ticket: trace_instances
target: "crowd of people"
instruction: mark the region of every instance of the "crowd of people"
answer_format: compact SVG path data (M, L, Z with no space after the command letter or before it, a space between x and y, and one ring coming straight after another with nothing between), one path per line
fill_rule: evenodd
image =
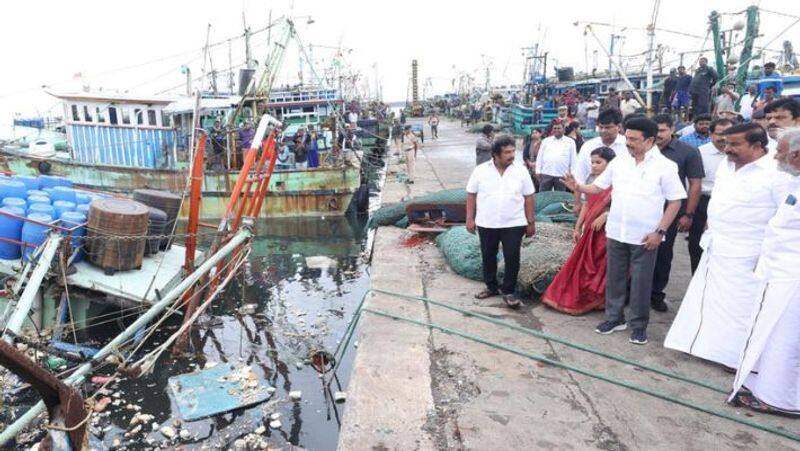
M475 296L480 299L501 295L508 307L520 306L514 294L521 238L535 234L533 195L536 190L572 191L577 219L573 234L576 247L541 298L543 303L564 313L579 314L603 308L606 316L594 332L607 335L630 328L630 342L639 346L648 343L647 329L651 311L668 312L665 292L672 268L673 250L679 234L685 234L692 276L663 345L715 363L736 374L731 400L764 412L800 415L800 242L800 102L780 96L775 86L751 87L740 99L732 86L723 86L716 98L710 97L717 74L703 61L693 77L678 67L662 113L648 118L630 95L613 93L602 104L594 98L569 100L548 130L536 129L523 142L523 164L514 164L515 140L507 135L495 136L492 126L484 127L476 145L476 167L468 182L467 229L479 235L483 256L485 289ZM599 136L581 143L577 138L582 120L595 125ZM496 278L497 250L502 242L506 268L502 284ZM694 115L688 123L679 122L685 109Z

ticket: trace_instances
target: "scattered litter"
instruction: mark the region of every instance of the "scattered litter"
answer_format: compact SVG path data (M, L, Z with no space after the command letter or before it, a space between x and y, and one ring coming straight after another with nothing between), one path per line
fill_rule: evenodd
M325 256L309 256L305 258L307 268L314 269L325 269L337 266L337 261L329 257Z
M169 426L165 426L160 429L161 434L166 438L170 440L172 440L175 436L176 438L176 433L174 429Z
M266 392L271 395L272 394L276 391L276 388L271 386L270 386L266 388Z
M280 429L282 426L282 424L280 420L274 420L270 422L270 428L275 429Z
M344 403L346 400L346 393L344 392L338 391L334 393L334 401L337 403Z
M257 375L252 371L251 367L246 365L239 366L230 363L218 365L197 372L176 376L169 378L169 386L182 418L187 421L193 421L233 410L258 404L268 399L271 394L259 383Z
M288 395L291 401L298 401L302 398L302 394L301 391L297 390L299 391L290 391Z
M98 385L102 385L108 383L112 380L112 377L108 376L94 376L90 379L92 384Z
M234 443L234 447L238 449L245 449L247 446L247 444L245 440L243 439L237 439Z
M270 414L270 420L278 420L281 416L282 415L278 412L277 412Z
M303 362L301 361L297 361L295 364L296 368L299 370L303 369L304 365L305 366Z
M109 397L103 397L95 404L93 410L97 413L104 411L106 408L111 402L111 398Z
M191 435L189 431L185 429L181 429L179 433L179 435L180 439L185 441L190 439L191 437Z
M266 428L262 425L263 426L260 426L253 432L260 435L262 435L266 433Z
M253 303L248 303L250 304L245 304L241 306L238 310L241 315L251 315L255 313L256 312L257 304Z

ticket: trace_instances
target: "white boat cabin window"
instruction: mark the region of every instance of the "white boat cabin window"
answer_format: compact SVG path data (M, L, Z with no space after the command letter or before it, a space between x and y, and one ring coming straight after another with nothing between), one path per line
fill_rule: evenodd
M78 122L81 120L79 110L77 105L73 104L72 103L71 108L72 119L74 122Z
M99 123L105 123L105 116L102 109L100 107L95 107L97 121Z
M152 109L148 109L147 111L148 125L152 126L156 126L157 124L156 116L156 112Z
M109 124L116 125L118 124L118 118L117 113L118 111L116 107L110 106L108 109Z
M143 121L142 110L137 108L135 109L134 110L134 115L136 122L136 124L143 125Z
M169 121L169 117L163 110L159 110L160 114L160 124L158 125L165 127L169 127L170 123Z
M89 111L89 107L86 105L83 106L84 117L84 121L89 123L93 122L92 116L91 115Z
M129 125L131 122L129 109L127 108L120 108L121 112L122 125L123 124Z

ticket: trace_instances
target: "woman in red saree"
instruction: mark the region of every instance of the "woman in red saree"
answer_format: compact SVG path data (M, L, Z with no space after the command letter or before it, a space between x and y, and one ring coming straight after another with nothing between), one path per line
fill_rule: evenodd
M569 257L542 296L542 302L557 310L574 315L579 315L597 309L602 309L605 301L606 269L606 243L605 224L610 204L612 187L594 195L590 195L583 206L575 226L574 236L577 243ZM586 182L589 183L604 170L608 162L614 158L614 152L605 146L592 151L592 174Z

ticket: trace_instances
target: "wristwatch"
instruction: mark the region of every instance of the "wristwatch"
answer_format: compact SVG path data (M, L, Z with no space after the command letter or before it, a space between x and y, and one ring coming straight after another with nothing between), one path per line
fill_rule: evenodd
M663 229L660 228L656 230L656 234L657 233L663 236L666 235L667 232Z

